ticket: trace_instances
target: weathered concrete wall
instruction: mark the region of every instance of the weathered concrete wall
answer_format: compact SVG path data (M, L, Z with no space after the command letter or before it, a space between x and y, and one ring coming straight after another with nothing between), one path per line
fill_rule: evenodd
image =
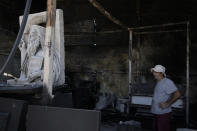
M93 46L72 46L66 47L66 65L67 69L74 76L76 80L82 79L83 80L90 80L91 78L91 72L95 72L96 71L98 72L96 76L98 81L100 82L101 90L102 92L106 92L114 94L120 97L127 96L128 92L128 47L127 45L121 46L112 46L114 45L108 46L104 45L100 46L99 45L95 46L91 45Z
M150 70L154 65L159 64L165 66L167 70L166 69L167 76L174 80L177 83L182 84L185 82L186 62L186 36L182 33L160 33L156 34L140 35L140 44L141 45L137 46L137 41L134 41L134 44L136 44L136 52L134 52L134 53L134 64L136 68L138 63L139 67L134 69L135 71L140 73L139 76L140 78L143 74L146 80L147 79L148 82L151 78L152 79ZM139 53L139 61L137 58L137 50ZM133 36L136 37L138 36Z
M97 79L101 84L101 91L107 92L111 92L119 97L126 97L128 93L128 38L128 32L94 33L92 32L94 31L91 24L86 31L84 25L88 26L88 24L84 24L84 22L82 22L83 27L76 28L81 24L73 25L66 25L69 26L68 30L72 30L72 33L68 33L69 31L65 34L66 56L66 66L67 70L71 72L75 79L82 79L89 80L91 72L97 71ZM135 83L147 83L154 82L154 79L150 71L150 68L157 64L163 64L167 69L167 73L168 77L172 79L176 84L180 84L185 87L186 77L186 37L185 33L181 32L182 33L162 33L137 36L138 35L134 35L133 46L133 74ZM190 60L191 68L191 91L195 89L197 79L196 79L195 75L197 71L195 67L195 49L192 43L191 52L192 56ZM192 98L197 95L191 93ZM138 41L140 38L140 43L138 46ZM89 20L87 23L92 24Z
M65 25L65 44L66 56L65 60L66 64L66 69L70 72L71 76L76 82L79 80L91 80L91 72L97 72L96 76L99 83L100 81L101 92L106 92L114 94L119 97L124 97L128 95L128 36L129 36L128 32L109 32L95 33L95 26L93 20L88 20Z

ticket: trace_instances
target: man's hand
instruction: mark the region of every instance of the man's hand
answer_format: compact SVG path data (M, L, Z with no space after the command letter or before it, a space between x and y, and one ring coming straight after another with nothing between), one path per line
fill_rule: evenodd
M163 109L167 108L175 102L181 95L179 91L177 90L174 92L173 92L169 100L168 101L159 103L159 107Z
M170 105L166 102L163 102L159 104L159 107L163 109L170 107L168 106Z

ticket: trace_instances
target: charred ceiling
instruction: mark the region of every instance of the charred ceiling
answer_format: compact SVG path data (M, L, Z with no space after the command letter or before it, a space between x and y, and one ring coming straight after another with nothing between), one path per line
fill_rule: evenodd
M181 1L177 0L148 0L144 1L140 0L97 0L101 5L115 17L121 21L121 22L130 27L138 26L143 25L149 25L165 23L182 21L189 20L192 22L192 26L195 27L196 20L195 18L197 10L195 7L197 1L193 0L185 0ZM111 30L120 28L114 24L106 18L86 0L57 0L57 7L64 10L64 18L65 24L87 20L96 20L99 30L107 30L107 29ZM23 10L25 5L25 0L0 0L0 26L4 28L12 31L17 32L18 28L18 16L23 14ZM46 10L46 0L34 0L32 3L31 12L37 12L41 11Z

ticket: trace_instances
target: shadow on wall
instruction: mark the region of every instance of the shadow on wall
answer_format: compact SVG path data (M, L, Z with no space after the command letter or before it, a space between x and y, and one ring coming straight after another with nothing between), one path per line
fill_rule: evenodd
M10 52L16 37L14 33L7 31L1 31L0 34L0 44L1 42L0 47L0 70L6 60ZM6 73L13 76L18 77L20 74L20 57L18 53L18 51L15 55L15 56L11 62L6 69L5 72ZM1 76L0 78L0 82L6 82L7 79L11 79L11 77Z
M104 92L114 94L120 97L124 97L128 95L128 52L128 47L126 46L114 46L112 47L108 46L88 47L90 46L86 47L82 46L84 47L72 47L72 49L65 52L68 54L66 60L66 65L71 76L75 81L80 80L89 80L91 79L90 74L91 72L95 72L96 70L97 74L96 77L98 82L100 82L101 92Z

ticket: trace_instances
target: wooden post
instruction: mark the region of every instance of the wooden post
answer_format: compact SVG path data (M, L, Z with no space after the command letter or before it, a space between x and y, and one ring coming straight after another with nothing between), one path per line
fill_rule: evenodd
M127 113L130 113L130 108L132 100L132 83L133 85L132 81L133 83L132 69L132 50L133 46L132 48L133 36L133 31L131 30L129 30L129 77L128 75L129 82L128 80L129 84L129 90L128 88L129 93L128 96L129 94L129 99L128 104Z
M190 23L188 20L187 25L187 36L186 34L187 38L186 53L186 127L189 128L189 104L190 106L189 98L190 80L189 69L190 69L189 67L190 63L189 65L190 59L190 36L189 29Z
M46 105L49 104L52 97L53 79L53 51L55 40L55 29L56 11L56 0L48 0L47 3L47 19L46 28L45 39L45 43L44 66L43 83L43 91L42 100L42 104Z

